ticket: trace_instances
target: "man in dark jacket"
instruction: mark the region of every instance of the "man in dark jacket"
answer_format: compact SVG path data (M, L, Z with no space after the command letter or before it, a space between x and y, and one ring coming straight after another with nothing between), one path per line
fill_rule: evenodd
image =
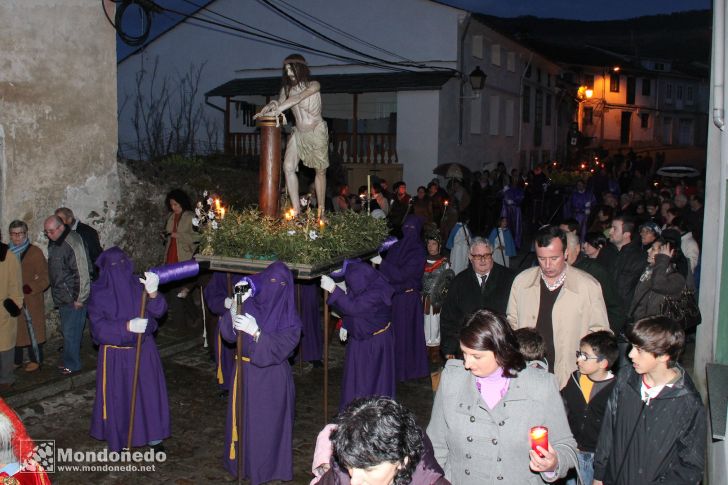
M610 328L615 335L619 335L621 329L624 323L626 310L618 293L611 275L596 259L591 259L581 254L581 248L579 242L579 236L575 233L567 233L567 262L574 267L586 272L596 279L600 284L607 311Z
M89 268L93 277L95 277L96 271L94 266L98 256L104 251L101 246L98 232L90 226L76 219L73 212L70 208L62 207L55 210L55 214L69 227L80 235L87 249L91 264Z
M655 316L638 321L629 331L629 340L633 347L629 354L634 365L621 370L607 404L594 461L594 485L625 485L654 483L677 484L698 484L703 478L707 437L707 421L705 407L690 377L677 361L685 343L685 334L680 325L667 317Z
M48 264L51 290L54 303L59 310L64 341L62 367L61 372L66 375L81 371L80 350L87 309L86 308L90 290L90 284L89 259L87 250L80 236L65 225L58 216L53 215L47 218L44 223L44 231L49 240L48 251Z
M628 309L634 297L635 288L646 265L646 254L642 251L640 238L636 231L636 222L631 216L621 215L614 218L609 233L610 242L615 246L618 252L612 271L612 276L621 299L623 308ZM619 336L620 355L617 367L618 369L627 364L626 353L628 345L623 331Z
M638 280L646 265L646 256L641 247L639 235L635 239L636 222L629 216L622 215L614 218L609 233L609 240L616 248L618 252L612 271L612 275L617 287L618 292L624 305L627 306L631 303Z
M505 315L512 283L515 276L511 270L495 263L493 259L493 248L488 240L477 237L472 239L469 252L470 265L453 279L442 309L440 322L441 330L441 351L448 358L452 358L459 353L459 333L464 323L470 315L481 309L487 309Z

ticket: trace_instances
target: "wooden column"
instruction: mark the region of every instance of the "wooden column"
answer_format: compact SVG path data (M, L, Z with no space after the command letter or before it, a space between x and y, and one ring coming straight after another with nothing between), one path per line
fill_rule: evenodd
M277 127L275 117L270 116L260 117L257 121L257 125L261 130L260 164L259 181L259 209L264 216L275 217L279 217L279 192L281 165L281 128Z

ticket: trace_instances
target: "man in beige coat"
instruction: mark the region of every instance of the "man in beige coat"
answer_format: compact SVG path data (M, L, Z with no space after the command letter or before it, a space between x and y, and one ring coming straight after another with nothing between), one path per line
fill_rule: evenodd
M511 288L506 317L513 328L535 327L544 339L547 349L547 359L549 363L549 371L554 373L561 388L567 383L570 375L577 368L575 354L579 349L580 339L588 333L600 330L609 330L607 312L600 285L592 276L566 264L566 236L558 226L546 226L537 232L535 239L539 266L525 270L516 277Z

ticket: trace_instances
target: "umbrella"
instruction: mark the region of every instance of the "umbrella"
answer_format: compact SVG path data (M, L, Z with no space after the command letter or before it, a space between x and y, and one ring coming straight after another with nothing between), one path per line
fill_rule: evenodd
M687 166L667 166L661 168L656 171L657 175L677 178L696 177L700 176L700 172L694 168Z
M447 178L455 178L462 179L471 175L471 170L467 167L461 164L457 163L445 163L437 166L432 173L443 176Z

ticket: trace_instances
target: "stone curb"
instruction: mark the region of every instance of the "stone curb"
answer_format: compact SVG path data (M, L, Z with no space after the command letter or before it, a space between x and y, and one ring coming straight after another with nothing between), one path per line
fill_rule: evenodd
M96 381L96 368L88 370L82 371L78 374L68 377L61 377L42 384L38 386L13 395L4 399L9 406L13 408L18 408L67 391L85 386L90 383ZM165 358L201 345L200 337L192 337L192 338L165 346L159 349L160 358Z

